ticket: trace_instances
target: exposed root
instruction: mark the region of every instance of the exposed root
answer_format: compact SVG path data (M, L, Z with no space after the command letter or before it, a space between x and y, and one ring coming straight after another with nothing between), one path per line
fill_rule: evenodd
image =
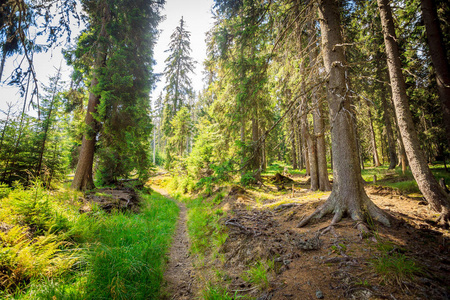
M450 227L450 211L446 210L448 209L443 209L441 214L437 220L436 222L438 225L443 227L447 229Z
M296 227L302 227L308 224L313 219L319 219L328 214L335 213L330 224L322 233L323 234L333 229L330 229L341 220L345 214L349 215L356 223L356 228L364 235L370 232L369 228L365 222L367 220L374 220L388 227L391 225L391 217L377 206L365 195L362 196L363 200L357 203L348 203L337 197L332 193L326 202L310 215L302 219Z
M312 219L319 219L323 217L325 215L332 212L332 207L329 200L326 201L326 202L317 209L310 215L302 219L298 225L296 226L299 228L304 226L308 224L311 220Z

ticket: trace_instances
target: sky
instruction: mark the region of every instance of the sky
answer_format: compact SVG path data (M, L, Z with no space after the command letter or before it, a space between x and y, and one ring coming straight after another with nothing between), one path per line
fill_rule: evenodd
M205 44L206 32L212 27L213 23L211 9L213 4L213 0L166 0L165 8L162 13L167 17L162 23L161 21L159 28L162 32L155 47L154 59L157 63L154 68L154 73L163 73L165 65L164 61L167 57L169 53L164 52L168 47L171 35L183 16L187 30L191 32L191 41L192 57L197 63L195 66L195 74L191 74L192 81L194 90L199 91L203 89L202 73L203 69L203 61L206 57L206 42ZM36 55L34 59L35 68L39 81L43 84L48 84L48 78L56 73L56 70L61 64L64 81L69 81L71 70L65 63L61 51L61 47L43 54ZM23 104L23 99L21 99L17 88L10 87L3 83L0 83L0 119L6 118L2 111L6 111L8 102L16 104L16 110L19 110ZM8 60L5 66L3 81L10 74L12 69L19 64L18 59L13 57ZM157 85L156 89L151 93L151 98L155 99L162 90L165 84L165 78L161 78ZM33 114L33 110L27 112Z

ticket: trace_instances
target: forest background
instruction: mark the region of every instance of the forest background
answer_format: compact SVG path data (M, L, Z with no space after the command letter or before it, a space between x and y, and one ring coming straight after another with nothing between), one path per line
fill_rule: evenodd
M446 167L450 146L450 23L450 9L446 1L415 0L405 1L286 1L218 0L213 3L214 23L206 35L207 57L202 63L192 58L190 26L182 17L173 31L166 51L164 88L159 94L149 97L158 78L154 68L154 49L162 16L163 1L104 0L100 1L17 1L3 2L0 18L2 44L1 79L20 89L20 111L14 111L12 102L5 110L0 125L0 180L6 195L14 190L39 185L52 190L58 183L70 180L72 190L90 191L97 187L117 186L127 181L142 187L158 165L172 173L174 185L183 193L202 190L208 193L225 182L235 181L245 186L262 184L262 175L270 166L282 165L310 176L310 190L333 191L327 201L299 225L304 226L313 218L320 218L329 212L334 215L331 224L337 223L346 214L356 221L361 231L367 231L366 221L371 218L389 226L391 221L388 215L374 204L365 193L361 169L385 165L413 178L413 187L440 216L438 221L445 225L450 219L450 201L444 182L439 185L429 166L438 160ZM34 62L35 54L55 47L71 33L73 22L82 22L85 27L64 50L64 58L73 71L69 83L65 86L59 69L45 87L37 80ZM195 63L203 64L205 89L195 92L191 83ZM10 74L2 74L5 62L11 58L21 62ZM32 107L36 113L27 113L27 107Z

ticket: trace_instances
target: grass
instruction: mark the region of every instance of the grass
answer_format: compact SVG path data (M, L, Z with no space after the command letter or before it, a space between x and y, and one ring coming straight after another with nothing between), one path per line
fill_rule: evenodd
M0 220L9 227L0 234L0 298L5 299L142 299L157 298L164 270L165 254L168 250L178 214L178 208L175 203L159 195L141 195L143 202L140 214L115 212L107 214L94 206L93 212L89 214L79 214L77 200L80 194L63 188L55 191L47 191L38 183L27 189L18 185L10 191L2 187L3 199L0 200Z
M268 273L272 270L274 269L274 262L273 260L269 260L265 262L259 261L257 261L254 266L253 266L243 274L243 280L253 284L257 286L261 290L265 289L269 287L269 277Z
M219 249L225 242L228 236L226 228L219 221L225 213L220 209L215 208L215 205L219 204L223 197L219 193L216 197L210 200L199 197L188 202L187 205L188 210L187 219L188 232L191 240L191 252L198 254L204 253L210 250L217 254Z
M206 300L227 300L244 299L248 299L247 297L243 297L237 294L237 292L236 292L232 295L231 293L227 291L227 289L219 285L215 285L211 283L209 283L207 287L203 292L203 299Z
M385 284L398 284L399 286L403 286L405 280L409 280L414 278L414 275L422 273L422 268L402 253L390 253L384 252L381 256L377 258L372 261L372 265L375 272L381 276L381 282Z
M365 181L371 183L373 180L373 175L376 175L378 185L386 186L395 189L404 194L420 193L420 191L410 169L406 170L405 174L403 174L400 167L398 167L394 170L388 170L386 165L375 168L367 168L364 170L362 170L362 176ZM429 166L436 180L438 180L443 177L448 186L450 183L450 172L445 171L444 164L433 164Z
M104 220L97 232L97 245L93 248L88 260L88 270L86 291L87 299L140 299L157 298L164 268L164 255L168 250L178 214L178 208L175 203L159 195L143 195L145 203L140 214L122 213L116 213Z

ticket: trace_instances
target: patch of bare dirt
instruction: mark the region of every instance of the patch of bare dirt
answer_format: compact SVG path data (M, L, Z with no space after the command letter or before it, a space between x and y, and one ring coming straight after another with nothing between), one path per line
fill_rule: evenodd
M221 223L228 228L228 237L220 250L225 259L211 261L201 269L206 272L213 269L218 270L223 278L222 284L233 294L246 295L260 300L267 299L408 299L450 299L450 234L448 230L438 227L433 221L438 217L421 198L415 199L396 193L389 189L371 186L366 188L370 197L378 206L387 211L394 217L395 223L389 228L374 224L375 234L371 237L361 237L361 233L355 228L355 222L345 219L325 233L331 219L321 219L304 228L296 228L302 217L310 214L323 202L328 194L307 192L296 185L296 190L278 194L275 198L261 199L261 193L250 190L242 191L234 187L221 203L222 208L228 214ZM374 271L374 262L384 255L388 257L402 256L421 267L421 272L417 272L412 278L397 278L385 277ZM269 271L270 281L269 288L260 289L256 285L243 280L245 272L258 261L274 260L274 268Z
M172 299L178 299L183 300L194 299L195 292L194 279L194 271L191 258L189 254L189 240L187 230L187 209L184 203L177 201L180 211L176 229L168 258L167 268L164 274L164 281L162 287L161 299L165 300ZM151 185L152 189L170 199L170 195L164 190L155 185Z

